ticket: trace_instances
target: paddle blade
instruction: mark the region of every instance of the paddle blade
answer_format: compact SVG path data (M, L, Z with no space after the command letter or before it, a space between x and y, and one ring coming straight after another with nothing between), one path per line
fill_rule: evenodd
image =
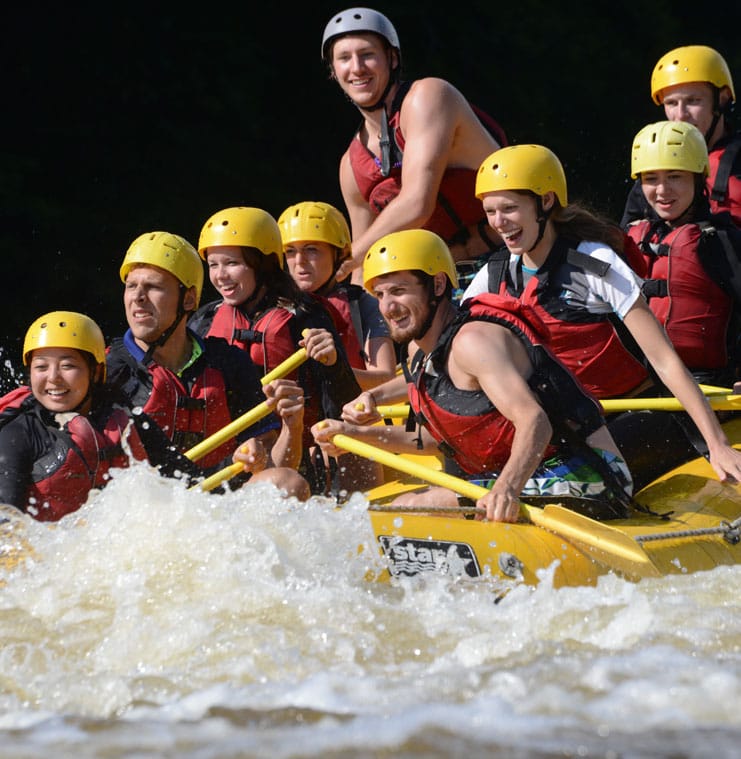
M542 510L522 503L522 508L534 524L562 536L583 550L600 563L630 579L638 579L648 577L658 577L662 575L642 546L631 537L617 527L600 522L555 504L546 505Z

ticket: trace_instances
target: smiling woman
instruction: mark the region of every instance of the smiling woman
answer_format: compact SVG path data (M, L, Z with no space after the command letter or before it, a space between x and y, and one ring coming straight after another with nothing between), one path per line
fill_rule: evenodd
M645 198L656 217L639 219L628 225L628 235L637 243L642 255L643 292L652 311L664 328L678 353L698 381L719 386L731 384L737 375L741 358L735 345L741 294L734 289L736 263L741 255L741 236L727 213L711 213L705 185L710 168L707 144L700 130L689 122L663 121L645 126L635 136L632 146L632 178L638 178Z
M0 416L0 502L13 505L42 521L56 520L77 509L85 502L91 489L104 487L111 468L129 465L121 442L130 421L129 413L106 398L102 385L105 375L105 342L99 326L86 315L74 312L56 311L39 317L28 329L23 346L23 362L29 369L31 387L22 387L3 398L0 405L4 410ZM127 436L130 449L137 458L146 458L144 447L136 431Z

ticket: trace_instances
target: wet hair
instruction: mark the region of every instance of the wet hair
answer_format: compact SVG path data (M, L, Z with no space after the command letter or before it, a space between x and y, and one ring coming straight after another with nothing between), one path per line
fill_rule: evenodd
M530 197L535 201L539 221L543 227L548 219L552 222L558 234L580 240L600 242L608 246L621 255L624 251L624 233L619 226L604 215L591 209L585 203L571 202L564 208L555 194L553 206L547 212L543 208L543 197L530 190L513 190L517 194Z
M255 272L256 286L256 292L263 285L267 293L261 301L262 305L302 308L310 307L313 302L312 297L300 289L291 275L286 269L281 268L277 255L273 253L266 255L255 248L243 247L242 251L245 262Z
M556 198L550 217L558 234L573 237L580 240L600 242L608 246L618 253L624 253L624 233L617 224L602 214L581 203L569 203L564 209Z

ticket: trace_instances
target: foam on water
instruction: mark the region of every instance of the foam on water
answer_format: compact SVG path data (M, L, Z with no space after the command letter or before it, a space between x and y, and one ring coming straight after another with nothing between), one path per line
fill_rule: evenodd
M95 756L116 745L123 754L197 756L310 756L364 750L411 756L437 756L497 749L509 756L586 751L639 753L646 744L659 756L662 746L700 756L709 745L717 757L740 736L741 567L725 567L706 573L630 583L608 575L595 587L553 589L548 571L537 587L515 586L503 598L491 584L432 577L385 584L370 582L366 575L382 568L360 494L339 510L325 498L298 503L265 484L222 496L190 491L140 464L114 474L113 480L78 512L51 526L23 518L18 530L33 550L19 566L0 572L0 726L6 756L34 756L53 747L57 755Z

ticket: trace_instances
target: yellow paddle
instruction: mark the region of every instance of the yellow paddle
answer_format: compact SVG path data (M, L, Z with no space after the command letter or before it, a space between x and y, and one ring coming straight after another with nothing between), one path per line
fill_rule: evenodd
M678 411L685 409L679 400L673 397L657 397L655 398L633 398L605 399L600 401L604 411L611 412L649 410ZM713 410L741 410L741 394L732 394L731 389L699 385ZM409 405L405 403L389 405L379 405L376 410L381 417L390 419L407 417L409 413Z
M223 482L236 476L244 470L243 464L239 462L235 462L218 471L190 489L199 489L203 491L210 491L216 488Z
M674 411L683 411L684 407L679 400L673 397L665 398L631 398L602 400L601 405L606 412L651 410ZM741 410L741 395L735 394L722 395L706 394L709 405L715 410Z
M266 401L261 403L206 439L183 454L194 462L266 416L271 412ZM263 387L273 380L284 376L300 366L307 358L306 348L301 348L261 378L261 383ZM243 464L237 462L233 462L191 488L210 492L223 482L244 471Z
M221 445L269 414L270 410L266 401L259 404L184 453L184 455L192 461L197 461ZM301 348L261 378L261 383L264 387L273 380L285 376L302 364L307 359L306 348Z
M521 502L521 511L533 524L560 535L578 544L605 565L631 577L662 576L641 545L624 532L555 504L549 504L543 510ZM343 434L337 434L332 438L335 445L348 451L370 459L434 485L446 488L466 497L476 500L488 492L485 488L444 472L438 471Z

